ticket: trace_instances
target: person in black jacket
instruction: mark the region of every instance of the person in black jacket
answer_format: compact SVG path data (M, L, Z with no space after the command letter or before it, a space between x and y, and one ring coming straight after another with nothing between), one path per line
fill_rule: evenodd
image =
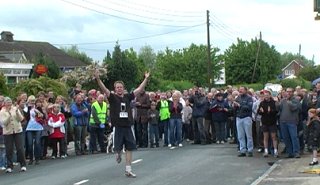
M276 135L277 131L277 108L276 103L271 96L271 92L266 90L262 93L264 94L264 99L260 104L258 110L258 114L262 115L261 116L262 129L264 141L264 152L263 157L267 157L269 152L268 149L269 139L269 135L271 135L272 141L273 142L274 154L275 157L278 157L277 144L277 139Z
M311 147L313 152L312 156L313 160L308 164L311 166L319 164L317 157L317 151L319 147L320 133L320 121L318 115L317 117L317 113L316 109L309 109L308 114L309 117L307 122L306 139L309 148L310 147Z
M214 99L210 109L212 112L212 119L215 127L216 135L216 143L219 144L224 144L226 141L226 125L228 117L229 106L227 102L223 99L223 95L222 93L218 93L215 95L215 99Z

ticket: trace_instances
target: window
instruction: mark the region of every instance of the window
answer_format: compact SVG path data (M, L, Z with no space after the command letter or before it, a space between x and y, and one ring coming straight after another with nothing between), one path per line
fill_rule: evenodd
M291 70L291 74L289 75L294 75L295 73L295 71L293 70Z
M8 84L15 84L16 82L16 77L9 76L8 78L7 76L7 80Z
M289 70L285 70L285 75L289 75Z

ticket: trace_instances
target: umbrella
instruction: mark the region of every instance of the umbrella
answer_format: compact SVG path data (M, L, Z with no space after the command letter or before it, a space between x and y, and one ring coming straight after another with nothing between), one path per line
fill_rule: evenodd
M316 86L315 85L319 82L320 82L320 78L315 79L313 82L312 80L312 85Z

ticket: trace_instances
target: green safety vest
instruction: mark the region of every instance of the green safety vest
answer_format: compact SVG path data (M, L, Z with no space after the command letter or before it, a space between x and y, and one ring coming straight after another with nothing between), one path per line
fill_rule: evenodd
M160 121L162 121L170 118L169 105L167 100L163 101L162 99L160 102L161 103L159 113L160 111Z
M101 124L105 124L106 122L107 115L107 111L108 107L106 102L103 102L102 109L100 106L98 102L97 101L92 104L92 108L95 108L96 112ZM95 122L91 113L89 124L90 122L90 125L95 125Z

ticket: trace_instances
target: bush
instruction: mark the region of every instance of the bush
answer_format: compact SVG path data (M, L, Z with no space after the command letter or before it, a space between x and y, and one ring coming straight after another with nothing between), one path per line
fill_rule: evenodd
M61 95L67 97L67 86L63 83L53 79L46 77L39 77L41 78L25 80L20 82L13 87L10 93L11 98L16 98L21 92L25 92L29 95L36 95L41 91L47 92L49 91L53 91L55 95Z
M260 83L255 83L251 84L244 84L234 85L239 88L241 86L247 87L249 90L251 88L255 90L255 91L262 90L264 87L264 85Z
M175 81L165 80L161 80L159 84L159 88L157 89L161 89L159 90L163 91L174 90L172 89L183 91L181 90L189 89L195 86L194 85L194 84L188 81Z
M9 93L8 88L8 87L6 83L6 79L4 75L1 73L0 74L0 95L6 95L4 96L8 95L8 91Z
M310 81L305 80L301 78L296 78L294 79L285 79L280 81L280 83L283 87L284 88L289 88L287 87L295 88L297 86L301 86L303 88L308 89L308 90L312 88L312 85Z

